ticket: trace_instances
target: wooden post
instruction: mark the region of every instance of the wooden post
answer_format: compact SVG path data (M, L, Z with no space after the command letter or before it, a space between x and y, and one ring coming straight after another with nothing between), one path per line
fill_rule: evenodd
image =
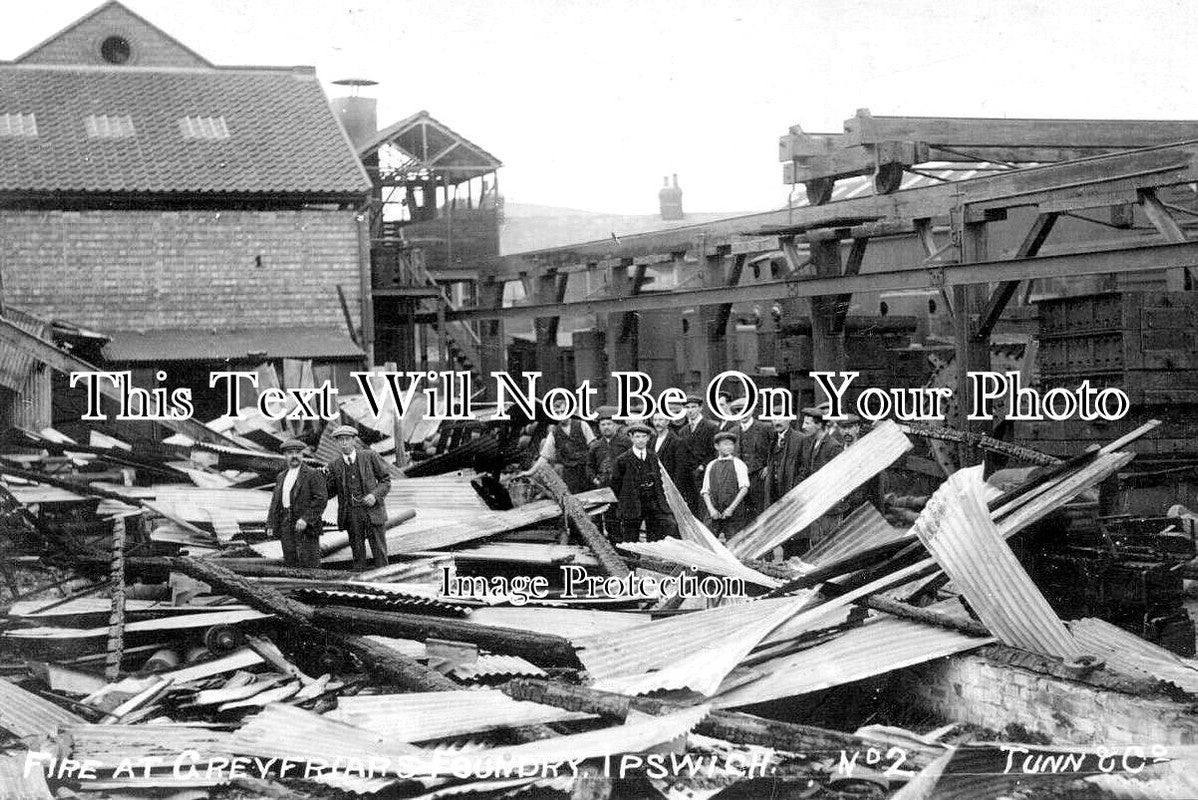
M846 369L846 362L843 317L840 313L840 295L817 296L811 299L813 364L816 371L842 371ZM811 258L817 277L838 276L842 275L840 244L837 238L822 238L810 243ZM816 397L817 402L822 398Z
M124 649L125 601L125 570L124 570L126 530L124 517L117 517L113 523L110 578L111 582L112 606L109 623L109 634L106 663L105 676L109 682L114 682L119 678Z
M989 294L987 284L955 285L953 289L953 305L957 376L955 391L958 412L956 426L963 431L985 433L988 429L983 421L971 421L967 419L973 400L968 377L969 372L989 371L990 367L990 336L977 336L979 320L986 306ZM963 263L983 261L987 258L987 230L985 222L966 222L963 226L961 246ZM962 444L958 449L958 466L963 467L981 463L982 452Z

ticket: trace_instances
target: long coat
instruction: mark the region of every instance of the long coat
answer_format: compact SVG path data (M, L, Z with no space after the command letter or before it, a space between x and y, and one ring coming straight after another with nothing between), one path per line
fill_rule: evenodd
M617 496L617 516L622 519L640 519L647 513L668 511L668 505L664 493L658 458L650 446L646 451L646 457L643 461L637 457L632 449L627 450L615 458L609 486ZM649 500L655 507L646 507L641 501L642 494L640 486L649 485Z
M307 525L307 531L317 536L322 532L323 526L322 514L327 504L328 498L325 478L320 471L301 463L297 478L291 490L290 501L293 522L303 517ZM268 513L267 526L277 533L280 529L280 515L283 507L282 503L283 485L287 473L286 469L278 473Z
M718 431L718 426L704 417L698 424L692 433L690 421L686 421L678 430L682 458L680 466L684 475L689 478L696 490L701 484L703 472L702 468L716 456L714 448L714 436Z
M800 453L802 441L806 438L793 429L787 429L782 447L778 447L778 434L774 432L771 441L765 487L767 504L775 502L801 481L801 472ZM776 491L774 487L775 475L778 475L781 483L781 489Z
M368 518L372 523L386 525L387 513L383 501L391 486L391 477L386 465L382 458L372 450L356 447L355 465L358 470L364 494L373 494L377 502L367 509ZM338 525L341 530L347 530L349 526L349 514L353 504L347 480L349 466L341 453L327 465L327 486L329 495L338 497Z
M664 437L664 441L658 450L656 438L648 444L648 449L654 452L659 462L677 486L683 473L681 467L681 443L678 433L668 427L664 434L658 434L659 437Z
M739 436L736 455L745 463L750 475L751 479L755 479L760 470L767 465L776 435L771 429L759 421L754 421L748 431L744 431L742 427L738 425L733 431Z
M835 436L828 434L821 438L818 433L803 437L800 453L801 473L799 480L803 480L815 473L843 451L843 445Z

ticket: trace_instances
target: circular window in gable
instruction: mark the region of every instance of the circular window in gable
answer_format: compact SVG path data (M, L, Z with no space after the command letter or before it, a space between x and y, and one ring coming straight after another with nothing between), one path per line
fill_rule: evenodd
M131 48L129 42L123 37L114 35L104 39L100 46L100 53L103 59L110 64L119 65L125 64L130 59L131 53Z

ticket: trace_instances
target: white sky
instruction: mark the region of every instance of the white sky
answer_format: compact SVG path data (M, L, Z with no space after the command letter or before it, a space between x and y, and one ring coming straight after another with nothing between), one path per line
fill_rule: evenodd
M422 0L126 0L126 5L217 64L310 64L316 67L331 97L341 91L327 82L348 76L376 79L380 126L423 109L504 160L499 183L508 200L625 213L654 213L662 175L678 172L687 211L757 211L784 205L790 188L782 185L776 140L797 122L807 131L835 131L862 106L879 115L1198 119L1198 94L1189 88L1198 75L1198 3L1187 0L1012 0L986 3L937 0L726 0ZM0 58L12 59L101 3L97 0L1 0Z

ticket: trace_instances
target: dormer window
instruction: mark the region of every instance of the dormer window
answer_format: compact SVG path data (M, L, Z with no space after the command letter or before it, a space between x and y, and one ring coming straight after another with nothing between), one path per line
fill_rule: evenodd
M38 137L38 132L34 114L8 113L0 115L0 137Z
M128 41L120 36L113 35L105 38L100 45L100 54L105 61L114 65L123 65L129 61L131 54L131 47Z
M224 116L210 117L186 116L178 120L179 128L184 139L221 140L231 138Z
M131 116L92 115L84 118L85 129L88 137L108 139L121 138L133 138L136 134Z

